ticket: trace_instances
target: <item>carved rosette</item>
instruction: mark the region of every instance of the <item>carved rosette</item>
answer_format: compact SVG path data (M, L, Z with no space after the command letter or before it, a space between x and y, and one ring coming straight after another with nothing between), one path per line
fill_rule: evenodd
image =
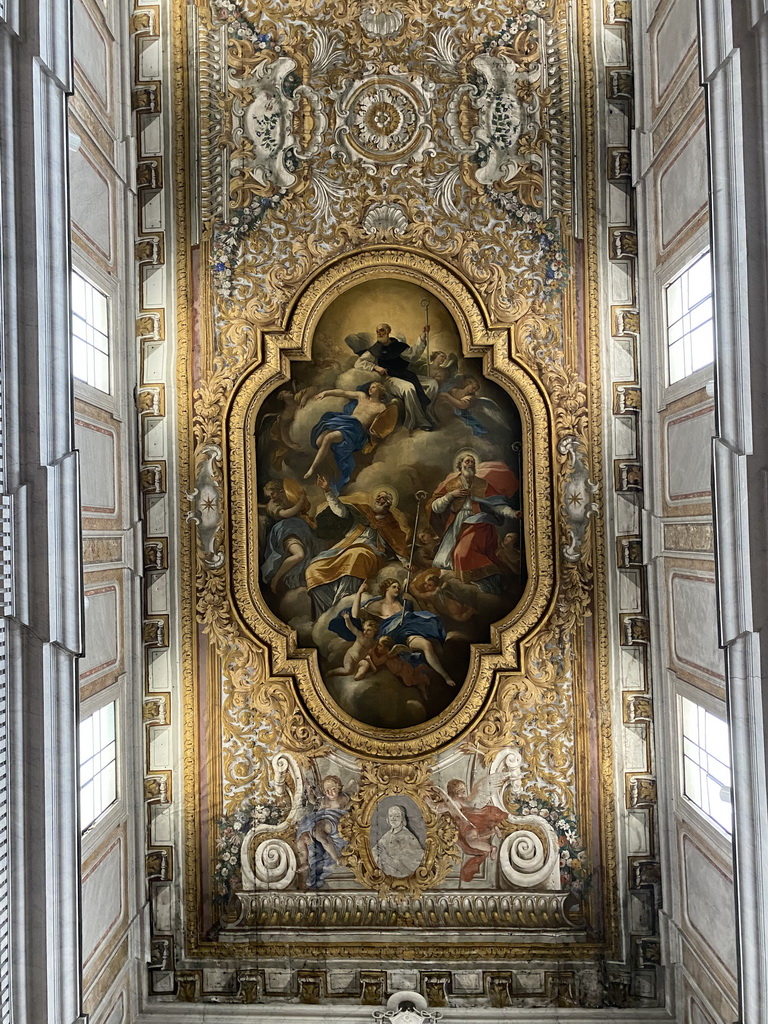
M556 217L569 218L571 193L570 98L562 86L569 68L562 25L553 31L551 0L468 18L446 11L438 30L424 31L425 11L400 2L356 8L316 5L308 22L293 23L286 8L266 9L259 19L246 3L212 0L214 18L201 11L200 60L205 106L201 111L201 211L218 210L211 261L219 296L243 299L255 289L266 311L283 291L289 303L292 289L322 253L331 259L373 232L362 222L369 199L402 204L409 227L407 242L453 257L464 270L475 262L497 316L516 303L501 285L492 254L504 250L508 275L526 274L525 289L538 292L561 289L569 273L567 249ZM405 168L424 167L422 175L404 175ZM381 58L383 41L397 59ZM275 237L292 240L277 253ZM217 75L224 88L217 96ZM274 261L280 274L272 280Z
M382 75L373 64L368 64L361 78L346 81L341 89L335 93L335 145L332 152L346 162L359 161L369 174L384 173L396 175L405 167L423 162L426 157L433 155L431 116L435 85L420 75L409 75L395 67L388 68Z

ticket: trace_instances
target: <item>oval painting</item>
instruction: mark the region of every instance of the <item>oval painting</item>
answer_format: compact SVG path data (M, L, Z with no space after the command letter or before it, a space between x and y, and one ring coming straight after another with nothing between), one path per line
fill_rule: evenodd
M273 612L296 631L300 647L316 649L325 686L340 708L357 721L387 730L407 728L432 719L448 706L466 680L472 644L489 643L491 624L505 618L519 602L527 579L520 519L521 420L514 402L500 386L484 378L481 359L463 356L458 329L447 308L429 292L411 283L389 278L362 283L334 299L321 317L312 340L312 362L292 362L292 379L266 399L257 420L257 457L260 504L259 570L262 593Z
M397 878L407 878L417 870L423 860L426 837L426 829L422 815L412 798L405 795L385 798L378 803L371 820L370 837L371 854L378 867L387 875Z

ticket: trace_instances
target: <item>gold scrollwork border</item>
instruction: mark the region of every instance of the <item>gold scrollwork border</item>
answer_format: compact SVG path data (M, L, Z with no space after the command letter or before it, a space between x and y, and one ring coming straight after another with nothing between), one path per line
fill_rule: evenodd
M194 324L189 297L195 281L188 229L188 107L186 6L183 0L172 0L172 63L173 137L176 159L173 173L177 280L176 303L179 370L176 381L179 424L178 461L182 494L192 487L191 450L193 442L191 365ZM595 128L598 90L592 50L594 6L588 0L577 0L578 44L584 91L579 113L584 142L585 250L584 359L591 414L591 479L602 484L601 345L598 254L606 247L598 217ZM605 873L600 888L605 904L606 931L593 941L577 945L579 960L623 956L621 917L622 891L617 862L617 817L614 802L614 740L609 713L598 716L596 727L601 763L595 779L600 827L589 813L590 800L583 791L579 803L590 842L602 845ZM180 847L185 868L183 900L189 923L197 920L200 891L200 803L199 714L197 706L197 637L194 599L182 601L183 726L184 840ZM507 962L560 960L571 947L556 943L532 943L511 939L504 942L416 945L412 943L334 944L323 948L323 956L354 959L361 957L381 963L384 957L412 962L417 958L441 961L476 961L478 956ZM608 641L605 537L598 527L591 542L595 585L593 615L595 648L596 694L600 708L608 709L612 698ZM185 932L184 949L186 956L240 961L262 956L316 958L318 946L313 942L228 943L204 939L194 924ZM195 589L195 541L191 530L180 530L179 572L188 596ZM204 273L201 282L204 308L212 303L210 283ZM210 328L204 316L200 329L206 333Z
M458 828L447 815L437 813L424 799L424 792L429 783L430 773L428 765L423 762L404 766L376 765L365 765L361 774L361 789L359 795L353 797L349 813L340 823L341 835L349 841L342 858L360 883L383 897L390 894L415 897L440 884L456 860L461 856L456 846ZM371 824L376 807L384 798L403 795L410 797L417 806L422 816L427 833L422 864L408 877L395 877L384 872L376 862L370 839Z
M490 326L483 304L459 275L438 260L405 248L380 247L344 256L317 274L300 295L282 328L262 332L258 358L242 373L225 412L223 429L225 498L229 516L226 542L230 595L249 635L271 650L271 673L293 680L307 712L327 736L351 751L366 756L397 760L430 755L471 727L494 692L499 673L522 672L521 644L541 623L552 600L556 575L555 516L553 506L554 439L550 406L536 381L522 364L510 356L510 331ZM253 567L258 564L258 549L255 434L256 418L263 401L290 375L290 358L310 359L313 333L322 314L336 297L358 284L383 277L409 281L429 291L442 301L456 321L465 354L483 357L485 373L510 393L520 412L523 428L523 510L529 579L521 601L508 621L494 628L488 645L475 645L468 679L455 699L436 719L404 730L386 730L364 725L339 708L324 686L314 652L295 648L295 634L274 616L263 599Z

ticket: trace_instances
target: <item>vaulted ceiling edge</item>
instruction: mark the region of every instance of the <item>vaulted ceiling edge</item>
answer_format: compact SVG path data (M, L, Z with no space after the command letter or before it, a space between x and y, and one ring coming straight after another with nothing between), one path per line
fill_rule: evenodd
M653 990L632 985L626 939L615 784L604 505L603 451L600 278L591 7L544 0L473 5L213 2L172 6L174 167L179 490L190 502L180 552L183 791L183 930L174 935L171 998L205 999L204 968L225 979L218 999L383 1000L394 972L405 971L437 1006L455 997L481 1005L653 1003Z

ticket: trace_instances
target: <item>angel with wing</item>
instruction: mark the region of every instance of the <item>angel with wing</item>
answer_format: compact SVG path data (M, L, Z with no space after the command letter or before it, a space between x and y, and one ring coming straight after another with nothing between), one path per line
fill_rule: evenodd
M315 532L315 522L311 515L311 504L303 488L294 480L288 478L281 480L269 480L263 489L268 500L264 510L266 537L261 572L262 582L269 585L273 593L305 586L305 569L320 547Z
M438 674L452 688L456 684L440 659L439 650L446 638L445 629L439 617L430 611L414 611L412 602L397 577L386 577L379 583L379 596L370 596L363 602L362 597L368 588L365 580L356 594L349 623L357 625L360 620L361 608L365 610L366 616L378 620L379 655L391 670L390 657L396 656L406 660L416 667L426 664ZM345 639L349 639L353 636L342 614L338 615L327 624L330 630ZM397 645L397 652L392 648L385 653L381 645L384 636L390 638L392 645ZM407 685L418 685L417 677L397 675ZM373 650L367 656L372 667L379 667L370 661Z
M429 375L441 386L456 375L457 370L458 358L455 354L438 349L432 351L429 356Z
M339 835L338 824L349 808L351 798L356 788L354 783L344 783L338 775L328 775L309 785L305 798L305 811L297 826L296 839L299 878L303 880L309 889L316 889L321 885L325 877L341 860L341 854L347 842Z
M453 377L441 385L441 390L435 404L437 412L451 410L453 415L457 417L470 428L474 436L479 437L487 436L491 430L509 430L509 425L499 405L491 399L479 396L480 382L477 377L470 374L464 374Z
M407 645L395 643L391 636L385 635L378 638L374 645L360 665L356 679L364 678L368 674L376 671L383 666L387 668L404 686L416 688L426 702L428 695L429 678L425 665L413 663L411 650Z
M280 411L265 416L260 425L260 431L270 438L271 443L270 452L270 460L274 468L279 470L289 453L302 453L302 447L292 438L292 428L297 414L316 393L319 389L315 386L299 388L293 382L289 387L285 387L278 391L277 398L281 404Z
M397 409L390 405L390 399L384 384L373 382L354 391L335 389L323 391L314 396L313 401L319 401L328 397L346 399L346 404L341 412L324 412L311 431L311 442L317 453L303 479L310 479L331 452L339 470L334 482L338 493L344 489L352 477L355 467L355 453L360 452L371 452L376 445L393 431L397 422Z
M494 858L497 851L493 840L503 835L502 824L508 821L508 813L492 801L492 793L499 790L507 780L505 773L492 773L478 781L468 794L465 781L457 778L452 779L447 783L445 791L435 785L431 786L429 798L436 810L449 814L458 828L458 845L467 857L460 871L460 879L466 883L472 880L489 857Z

